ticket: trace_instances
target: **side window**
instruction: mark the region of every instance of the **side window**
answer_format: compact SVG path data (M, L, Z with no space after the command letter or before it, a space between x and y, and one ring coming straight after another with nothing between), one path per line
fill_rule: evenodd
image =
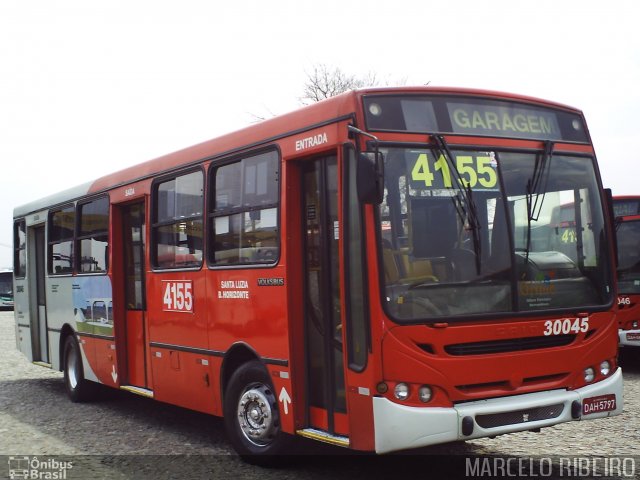
M210 183L214 188L210 203L209 215L210 235L209 261L211 265L217 266L251 264L273 264L279 259L278 205L279 191L279 156L275 150L242 159L235 162L217 167L213 166L211 170Z
M48 273L53 275L62 274L71 274L73 271L73 239L75 227L75 208L72 204L61 209L49 212L48 227Z
M78 211L79 219L79 228L77 237L78 265L78 273L91 273L106 272L108 267L108 239L109 217L109 201L108 197L104 197L79 205Z
M155 268L166 269L191 268L198 267L202 264L203 250L203 173L199 170L155 184L153 191L153 200L154 210L152 226L152 261Z
M26 274L26 229L25 220L15 221L14 228L14 276L17 278L24 278Z

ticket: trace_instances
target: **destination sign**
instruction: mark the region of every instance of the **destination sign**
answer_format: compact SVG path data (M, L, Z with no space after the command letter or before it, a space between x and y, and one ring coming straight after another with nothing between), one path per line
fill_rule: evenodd
M519 137L523 137L536 139L555 140L560 139L561 135L556 116L552 111L542 111L538 109L527 109L509 105L504 106L486 105L478 105L470 103L447 103L452 126L452 131L456 133Z
M562 110L515 102L472 97L451 97L407 95L401 96L368 96L364 98L365 116L368 129L372 131L395 131L432 134L439 133L448 133L468 135L588 143L588 135L581 115Z
M615 199L613 204L614 214L616 217L623 216L640 215L640 199L636 200L637 199L621 200Z

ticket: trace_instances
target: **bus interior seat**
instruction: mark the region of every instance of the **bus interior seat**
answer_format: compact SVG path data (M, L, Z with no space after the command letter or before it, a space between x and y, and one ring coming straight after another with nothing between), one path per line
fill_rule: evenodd
M397 283L400 281L412 282L419 281L430 281L437 282L438 280L434 275L431 260L427 259L420 259L412 257L407 249L394 250L388 240L383 239L383 261L385 272L385 278L388 283Z

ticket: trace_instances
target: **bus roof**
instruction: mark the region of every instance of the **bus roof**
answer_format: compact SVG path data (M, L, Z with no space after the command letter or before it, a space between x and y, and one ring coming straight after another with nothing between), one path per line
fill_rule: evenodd
M14 209L14 218L18 218L30 213L44 209L50 206L60 204L86 195L89 191L93 182L88 182L83 184L76 186L54 194L50 195L20 206Z
M537 104L552 108L566 110L581 114L581 111L566 105L537 98L509 93L485 90L447 87L420 86L416 87L398 87L370 88L353 90L290 112L172 153L134 165L97 179L14 208L14 218L19 218L31 213L78 199L84 196L101 192L192 165L217 157L229 155L270 143L278 139L306 131L339 120L350 120L359 108L359 101L362 96L377 94L406 94L475 96Z

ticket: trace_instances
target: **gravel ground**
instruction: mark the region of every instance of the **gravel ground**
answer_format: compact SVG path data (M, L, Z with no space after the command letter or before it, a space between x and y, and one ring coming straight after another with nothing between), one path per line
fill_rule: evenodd
M621 354L625 383L625 411L623 415L608 419L569 423L545 429L538 433L527 432L505 435L495 438L439 446L404 455L370 456L313 443L303 443L302 451L307 454L296 459L285 469L266 469L245 464L236 457L226 440L220 419L153 401L124 392L105 389L99 401L87 404L72 404L66 397L61 373L31 364L16 348L12 312L0 312L0 478L8 478L9 468L27 456L29 462L64 461L72 462L73 468L64 471L66 478L288 478L292 479L323 478L402 478L410 466L421 470L421 478L465 477L465 458L478 455L536 457L610 456L623 457L636 455L640 438L640 418L634 413L640 411L640 351L626 351ZM58 468L58 464L39 465L39 471L50 472ZM640 475L640 457L635 457L635 473ZM527 476L537 476L535 471L527 470ZM552 478L561 476L555 469ZM579 478L603 478L584 475Z

